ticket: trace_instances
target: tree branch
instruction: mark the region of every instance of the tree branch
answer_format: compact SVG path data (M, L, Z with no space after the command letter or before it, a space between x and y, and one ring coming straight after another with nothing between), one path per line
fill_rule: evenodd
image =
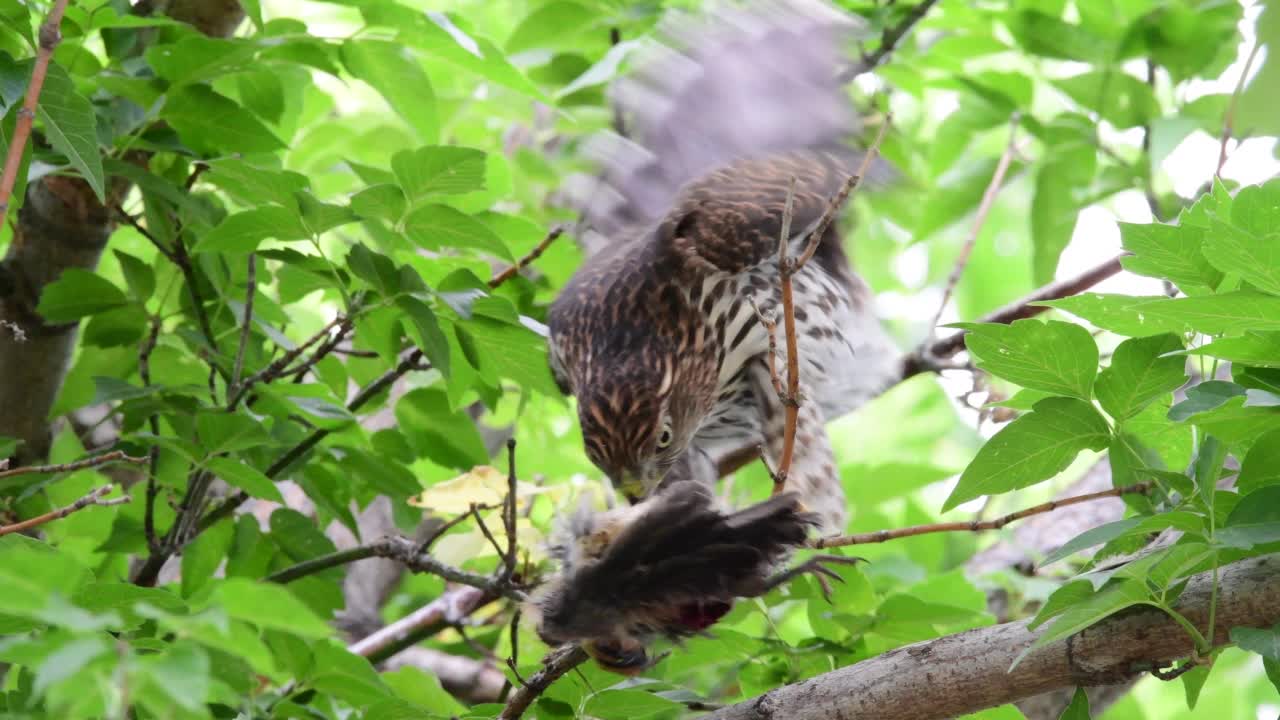
M528 678L525 684L515 689L503 710L498 716L498 720L518 720L535 700L558 679L588 659L588 654L578 645L569 645L553 651L544 659L544 667Z
M265 581L285 584L309 575L363 559L378 557L396 560L413 572L436 575L448 581L480 589L492 595L520 602L527 596L506 580L473 573L443 563L420 551L417 544L406 538L398 536L388 536L374 542L310 559L276 572L266 577Z
M1027 630L1027 621L1001 624L906 646L796 684L785 686L705 716L709 720L832 720L843 717L874 717L880 720L939 720L982 710L1061 688L1123 682L1134 675L1167 666L1192 653L1192 642L1178 624L1162 611L1144 608L1119 613L1069 638L1033 651L1011 670L1012 662L1044 632ZM1227 643L1230 627L1270 627L1280 619L1280 558L1274 555L1237 562L1220 569L1218 607L1219 626L1213 644ZM1213 582L1209 572L1193 577L1174 608L1191 622L1203 627L1208 615Z
M103 500L103 498L113 490L113 485L109 484L96 489L69 505L35 517L8 525L0 526L0 536L23 531L63 518L73 513L92 505L107 506L129 503L131 499L127 494L121 497Z
M412 613L348 646L348 651L367 658L375 664L384 660L472 614L481 607L496 600L496 596L474 587L464 587L448 591L441 596Z
M501 285L539 258L554 241L561 236L564 231L563 226L555 226L548 233L529 253L522 257L513 265L493 276L488 282L490 289L494 289Z
M896 48L898 44L909 32L929 12L938 0L920 0L898 23L883 30L880 43L876 50L870 53L863 53L860 62L840 73L838 77L842 81L848 81L859 75L872 71L885 61Z
M0 461L0 480L26 474L51 474L76 471L82 469L99 466L118 461L141 465L149 461L148 457L135 457L127 455L124 451L117 450L81 460L63 464L28 466L7 469L8 461Z
M1143 482L1128 486L1051 501L1015 512L992 520L927 524L869 533L822 538L811 543L811 547L818 549L877 543L899 538L944 532L976 532L1000 529L1012 522L1072 505L1130 494L1145 494L1151 490L1153 483Z
M10 142L0 182L0 221L6 215L36 113L38 102L49 64L56 48L61 41L60 24L69 0L55 0L45 21L39 28L39 47L22 107L18 112L13 136Z

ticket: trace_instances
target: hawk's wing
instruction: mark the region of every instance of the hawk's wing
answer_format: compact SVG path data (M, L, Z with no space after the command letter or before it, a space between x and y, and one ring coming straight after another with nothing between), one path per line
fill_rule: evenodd
M599 164L597 177L574 176L566 189L570 200L583 214L589 253L639 227L652 226L669 212L688 183L741 158L768 156L806 148L837 147L853 137L859 129L858 117L837 75L861 26L855 18L818 0L772 0L749 5L723 6L698 19L682 13L667 16L658 33L663 39L635 59L632 72L615 86L613 94L627 138L608 133L588 140L583 151ZM809 156L819 164L805 167L800 153L789 160L802 175L813 176L828 172L823 155ZM774 189L787 178L775 174L766 181Z

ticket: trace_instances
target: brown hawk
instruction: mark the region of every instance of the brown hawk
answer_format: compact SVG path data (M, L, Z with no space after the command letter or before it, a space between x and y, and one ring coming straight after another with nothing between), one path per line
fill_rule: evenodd
M594 141L589 147L602 166L597 178L572 185L571 196L582 209L589 256L549 309L551 369L563 389L576 397L586 455L634 502L668 481L687 478L709 484L716 480L715 463L726 454L759 445L775 468L781 451L784 408L772 386L767 361L770 339L753 306L769 317L779 305L777 252L782 214L790 182L795 178L792 258L799 254L830 198L856 169L862 156L843 145L858 129L857 115L836 74L847 63L844 49L858 27L846 14L818 2L788 0L722 10L703 23L682 15L667 25L667 41L635 61L633 73L616 88L615 97L627 136ZM848 515L824 424L882 391L900 371L900 353L878 323L868 288L850 267L835 226L825 232L815 256L794 279L802 393L794 457L787 485L817 517L822 534L842 532Z

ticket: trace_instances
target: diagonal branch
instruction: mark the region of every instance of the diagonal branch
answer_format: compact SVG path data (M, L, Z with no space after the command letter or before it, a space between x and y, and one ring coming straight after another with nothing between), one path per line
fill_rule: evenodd
M897 47L899 43L917 23L921 21L938 0L920 0L897 24L883 29L879 46L872 53L863 53L861 60L855 65L842 71L837 77L842 81L847 81L875 69L887 59Z
M92 505L109 506L128 503L132 499L127 495L110 499L102 499L113 490L113 485L109 484L98 488L69 505L29 519L8 525L0 526L0 536L23 531L60 519Z
M1142 482L1132 485L1051 501L986 521L953 522L920 525L890 530L884 530L868 533L822 538L814 541L810 546L816 549L839 547L861 544L879 543L894 539L943 532L977 532L1001 529L1012 522L1065 507L1087 502L1130 494L1146 494L1154 485L1150 482Z
M0 220L6 214L16 182L22 159L31 131L40 95L49 64L56 48L61 41L60 25L69 0L56 0L43 24L39 27L39 47L22 107L18 113L13 135L4 164L3 174L0 178Z
M558 679L588 659L588 654L578 645L569 645L553 651L545 658L543 668L527 679L525 684L515 689L503 710L498 716L498 720L518 720L535 700Z

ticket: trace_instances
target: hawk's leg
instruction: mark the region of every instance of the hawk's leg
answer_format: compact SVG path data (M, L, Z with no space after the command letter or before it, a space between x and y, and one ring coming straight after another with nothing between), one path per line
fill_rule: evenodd
M821 588L824 596L830 603L830 595L831 589L827 577L840 582L845 582L841 576L822 563L828 563L852 565L865 560L863 558L832 555L815 555L803 562L787 570L778 573L768 578L765 582L765 591L775 588L807 573L813 574Z
M818 515L821 521L819 535L829 535L842 533L848 518L845 496L825 427L825 419L820 407L802 381L792 462L786 480L786 490L798 493L806 510ZM763 358L753 363L750 370L753 390L761 412L764 456L770 468L778 469L784 443L785 408L773 385L766 362Z

